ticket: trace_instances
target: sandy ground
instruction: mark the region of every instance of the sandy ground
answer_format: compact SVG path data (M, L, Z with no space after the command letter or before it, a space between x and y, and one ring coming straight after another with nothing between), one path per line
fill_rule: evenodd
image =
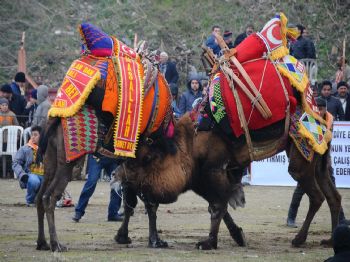
M246 235L248 246L243 248L237 246L230 237L227 228L222 224L219 236L218 249L213 251L202 251L194 249L196 242L207 236L209 227L209 215L207 211L207 203L192 192L188 192L180 196L179 200L173 204L160 206L158 214L158 227L162 239L168 241L170 247L166 249L153 249L147 248L148 226L148 219L144 212L144 206L140 201L130 222L130 236L133 242L129 245L119 245L113 239L121 222L106 222L107 206L109 199L109 185L106 181L99 183L83 218L80 223L74 223L71 219L75 208L62 208L56 210L56 225L60 241L69 247L69 251L64 253L53 253L49 251L35 251L35 244L37 233L37 226L36 209L24 206L24 196L26 192L20 189L17 181L1 179L0 187L0 261L202 261L322 261L333 254L332 249L324 248L319 245L321 239L329 237L330 233L330 217L328 206L324 203L314 220L306 244L301 248L293 248L290 243L298 230L285 227L287 211L293 190L291 187L273 187L245 186L247 204L245 209L229 210L236 222L242 227ZM68 186L68 191L73 195L73 201L77 202L84 181L73 181ZM343 199L343 206L346 214L350 217L350 189L340 189ZM306 209L308 205L307 198L303 198L297 220L299 226L306 214Z

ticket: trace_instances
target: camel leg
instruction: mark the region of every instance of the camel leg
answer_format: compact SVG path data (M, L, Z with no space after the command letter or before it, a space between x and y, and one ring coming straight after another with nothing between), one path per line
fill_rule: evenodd
M321 162L316 168L316 178L319 186L325 197L330 210L331 215L332 227L332 233L338 224L339 220L339 214L341 207L341 196L337 190L330 176L330 171L331 163L328 154L327 156L328 160L327 163L327 167L322 167ZM328 239L321 240L321 244L331 247L333 242L331 237Z
M224 222L226 225L228 229L233 240L240 246L247 246L245 236L243 231L242 228L235 224L229 212L228 211L224 214L223 218Z
M159 204L157 203L152 203L145 201L145 205L147 212L149 220L149 242L148 246L152 248L167 248L169 244L165 241L161 240L158 234L156 222L157 222L157 215L156 215Z
M122 244L129 244L133 241L128 237L128 227L130 218L133 213L133 211L137 204L137 198L136 193L127 186L123 186L124 204L124 218L122 223L117 233L114 238L117 243Z
M292 144L290 151L290 161L288 169L289 172L294 179L298 181L301 187L308 196L309 198L309 207L307 215L305 220L299 232L292 241L292 246L298 247L306 241L310 225L316 213L321 206L325 198L322 193L322 192L317 184L315 176L315 165L317 162L317 155L314 156L314 159L311 163L306 161L298 151L296 147Z
M196 248L203 250L206 250L217 249L217 242L219 229L221 221L224 216L227 212L227 202L226 204L218 203L212 204L214 203L209 203L209 205L208 210L211 216L211 224L210 231L208 239L201 241L196 244Z
M37 210L38 224L38 232L37 245L36 249L39 250L50 250L50 246L47 243L45 235L44 226L44 216L45 212L43 204L43 198L42 200L43 193L46 189L48 184L48 180L44 177L43 183L41 186L36 199Z
M68 171L67 168L58 168L56 173L56 176L43 196L43 203L47 218L50 236L50 242L51 250L60 252L67 251L66 247L59 243L56 231L54 214L56 205L56 201L61 197L69 181L66 177L61 177L57 176L57 174L68 174L64 172L67 172L72 171L73 166L70 164L70 170Z

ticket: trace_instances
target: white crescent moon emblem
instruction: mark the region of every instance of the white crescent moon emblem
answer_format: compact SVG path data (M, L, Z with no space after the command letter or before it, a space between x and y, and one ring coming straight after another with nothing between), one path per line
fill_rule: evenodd
M278 45L282 43L282 40L279 40L274 37L272 33L273 28L277 26L277 24L272 25L270 28L269 27L266 34L269 41L276 45Z
M134 51L126 46L127 45L122 45L122 50L126 53L133 55L134 55Z

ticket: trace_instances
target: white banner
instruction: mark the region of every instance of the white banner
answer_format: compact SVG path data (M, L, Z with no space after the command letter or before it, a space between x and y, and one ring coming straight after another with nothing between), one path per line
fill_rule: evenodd
M334 169L334 175L336 179L336 183L337 187L350 188L350 122L334 122L332 146L331 154L332 160L332 166ZM295 182L288 172L288 159L285 153L285 151L270 158L260 161L253 162L251 166L251 172L250 183L253 185L265 185L288 186L296 186L296 180Z

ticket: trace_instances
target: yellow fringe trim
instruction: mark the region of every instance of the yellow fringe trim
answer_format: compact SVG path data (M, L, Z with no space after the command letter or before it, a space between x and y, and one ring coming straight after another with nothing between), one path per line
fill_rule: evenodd
M288 78L292 86L294 86L299 92L304 93L304 92L307 87L309 83L309 80L305 72L304 72L302 80L300 82L294 78L288 70L281 65L277 64L277 68L278 68L280 73L284 76Z
M328 148L328 144L331 140L332 138L332 134L333 116L329 113L327 111L326 116L326 120L322 120L325 124L327 129L324 135L323 141L319 145L311 133L299 122L298 123L298 131L302 136L308 140L308 142L316 152L322 155L325 153Z
M304 152L300 145L299 141L292 135L290 133L289 136L294 142L295 147L296 146L298 150L301 154L308 162L311 162L313 160L314 154L314 149L310 150L310 154L307 158L304 154Z
M74 104L69 107L65 108L59 108L51 107L48 113L49 118L50 117L70 117L76 114L81 108L85 103L86 100L97 83L101 78L101 73L100 75L99 69L96 73L85 87L83 92L79 98Z

